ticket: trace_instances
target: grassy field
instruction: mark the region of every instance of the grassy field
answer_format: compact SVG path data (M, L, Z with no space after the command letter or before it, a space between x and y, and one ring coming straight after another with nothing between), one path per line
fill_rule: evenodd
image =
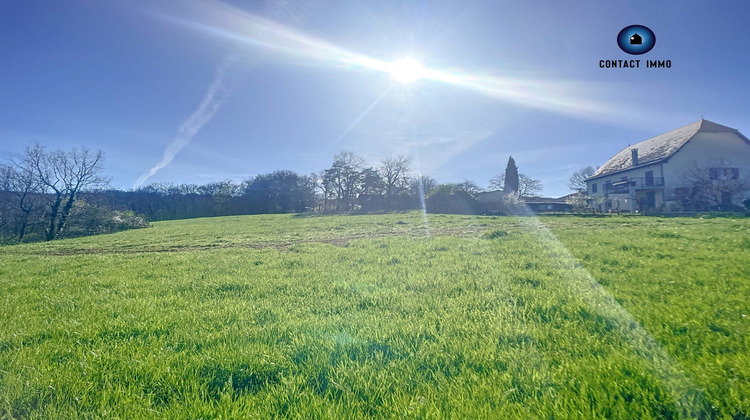
M325 216L264 215L160 222L147 229L86 238L0 248L0 418L502 418L748 418L750 414L750 219L615 217L591 218L570 217L524 218L430 215L427 228L420 213L362 216Z

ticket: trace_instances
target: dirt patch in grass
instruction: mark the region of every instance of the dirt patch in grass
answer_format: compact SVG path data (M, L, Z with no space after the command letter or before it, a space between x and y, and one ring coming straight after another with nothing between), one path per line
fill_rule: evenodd
M487 228L469 227L447 227L443 228L427 230L423 228L419 228L405 232L384 232L356 233L338 237L324 237L313 239L305 239L281 241L243 242L152 247L98 247L74 249L75 248L48 250L15 250L7 252L7 254L24 255L63 256L82 255L121 254L188 252L206 250L231 249L257 249L274 248L280 251L286 251L295 245L311 243L320 243L333 245L339 247L347 247L352 241L364 239L371 239L391 237L423 238L429 236L475 237Z

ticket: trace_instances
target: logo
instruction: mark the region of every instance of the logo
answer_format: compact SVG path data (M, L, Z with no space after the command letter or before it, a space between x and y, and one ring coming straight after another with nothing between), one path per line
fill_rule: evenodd
M654 32L646 26L638 25L632 25L624 28L620 31L617 37L617 45L625 52L632 55L639 55L647 53L655 46L656 38Z
M655 46L656 38L653 31L647 27L640 25L631 25L622 29L617 36L617 43L620 49L624 52L631 55L639 55L648 53ZM603 69L639 69L643 68L652 69L668 69L672 67L672 63L670 59L664 59L664 57L651 57L654 59L643 59L631 57L624 59L620 57L610 57L610 59L603 59L599 60L599 67Z

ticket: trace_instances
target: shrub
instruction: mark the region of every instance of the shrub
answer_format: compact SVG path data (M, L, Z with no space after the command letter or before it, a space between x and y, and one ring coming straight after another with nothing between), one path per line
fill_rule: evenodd
M62 237L74 237L107 233L111 233L124 230L147 227L149 225L142 216L136 215L132 210L122 211L117 211L103 205L90 204L83 200L79 200L74 204L71 214L70 219L65 229L62 233Z
M431 213L466 214L476 214L479 210L479 204L468 192L461 190L456 190L450 191L437 189L426 200L427 211Z
M504 212L510 214L525 214L529 212L522 197L519 192L515 191L503 196L502 203Z
M584 212L589 209L588 201L588 197L583 194L576 194L567 198L565 202L571 206L574 212L580 213Z

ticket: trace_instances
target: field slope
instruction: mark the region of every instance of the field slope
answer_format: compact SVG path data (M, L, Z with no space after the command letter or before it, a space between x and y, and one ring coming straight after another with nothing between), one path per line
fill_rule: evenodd
M426 225L420 213L367 216L326 216L264 215L160 222L146 229L101 236L0 248L0 418L604 418L748 418L750 414L750 219L715 219L624 217L583 218L575 217L522 218L430 215Z

